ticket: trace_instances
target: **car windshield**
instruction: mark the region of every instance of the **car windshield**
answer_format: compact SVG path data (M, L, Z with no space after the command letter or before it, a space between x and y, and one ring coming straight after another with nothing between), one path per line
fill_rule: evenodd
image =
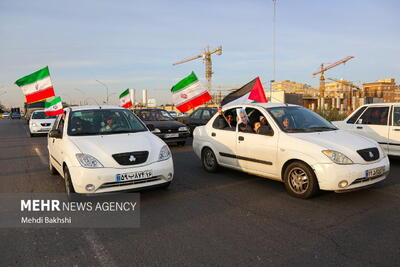
M32 119L54 119L58 116L49 116L44 113L46 112L41 111L39 112L34 112L32 115Z
M310 110L303 107L276 107L274 108L269 108L267 109L273 117L283 131L292 133L295 132L307 132L328 131L337 130L337 128L332 124L314 112Z
M176 120L165 110L155 109L153 110L139 110L136 112L137 114L142 120L147 121L172 121Z
M131 133L147 131L146 127L130 110L116 109L97 109L95 110L90 110L74 111L70 114L68 126L68 135L74 136L85 135L106 135L124 133Z

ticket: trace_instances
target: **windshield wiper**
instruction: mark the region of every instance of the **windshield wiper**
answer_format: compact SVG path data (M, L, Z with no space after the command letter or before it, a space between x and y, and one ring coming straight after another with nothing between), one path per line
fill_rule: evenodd
M286 132L304 132L307 130L303 128L288 128L290 129L285 129Z
M320 131L329 130L327 131L332 130L337 130L337 128L330 127L326 126L320 126L318 127L311 127L307 129L309 130L313 130Z

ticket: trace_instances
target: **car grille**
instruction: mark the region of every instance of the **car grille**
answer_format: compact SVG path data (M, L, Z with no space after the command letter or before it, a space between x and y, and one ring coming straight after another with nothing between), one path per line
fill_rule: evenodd
M51 123L41 123L41 127L42 126L46 127L51 125Z
M377 176L371 177L367 177L359 178L353 181L350 185L358 184L359 183L371 181L382 177L385 174L382 174Z
M141 179L128 181L120 182L111 182L102 184L98 189L101 189L113 187L125 186L129 185L145 183L150 182L161 180L161 178L160 176L156 176L154 177L147 178Z
M160 129L160 132L163 133L179 133L178 129Z
M360 150L357 150L358 154L366 161L374 161L378 159L379 159L379 150L375 147L373 148L364 149Z
M147 160L149 152L147 151L136 151L134 152L128 152L124 153L114 154L111 156L121 165L135 165L143 163Z

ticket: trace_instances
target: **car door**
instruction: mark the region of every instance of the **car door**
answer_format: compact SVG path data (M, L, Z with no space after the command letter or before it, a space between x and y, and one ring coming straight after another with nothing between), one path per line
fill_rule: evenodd
M391 155L400 156L400 104L397 104L393 105L391 114L392 114L391 118L391 122L389 128L388 149L388 153Z
M233 167L238 167L238 161L236 157L236 148L237 130L236 123L232 123L229 127L222 115L218 115L213 121L211 130L210 134L211 138L211 142L217 151L215 151L220 163ZM235 109L231 109L224 112L225 116L230 113L235 111Z
M63 152L63 144L64 138L63 138L65 134L64 131L65 121L63 117L64 116L59 116L58 123L53 125L56 126L52 128L59 130L61 134L60 138L49 137L49 147L51 147L51 149L49 149L50 156L55 163L57 163L53 166L61 173L62 173Z
M273 132L272 136L268 136L263 134L259 134L254 132L243 132L238 129L236 141L236 150L239 166L252 171L260 172L267 175L276 176L276 164L278 141L278 129L274 129L275 126L271 123L273 119L265 112L255 108L245 108L246 112L250 117L250 122L252 125L259 120L260 116L264 116L267 121L266 127L270 127ZM251 117L251 112L257 112L256 116Z
M357 121L367 108L369 106L363 106L358 109L346 120L340 123L338 126L341 129L346 130L353 133L357 133L360 134L360 129L356 128L361 126L357 125Z
M361 134L374 140L383 145L386 150L387 148L387 143L389 131L389 105L374 105L368 107L360 117L356 124L356 129L355 133Z

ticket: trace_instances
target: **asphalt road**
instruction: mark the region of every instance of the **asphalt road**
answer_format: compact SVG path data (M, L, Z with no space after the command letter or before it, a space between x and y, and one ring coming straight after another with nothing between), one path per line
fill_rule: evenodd
M168 190L152 190L141 193L141 227L130 229L0 229L0 266L43 266L47 265L70 266L150 266L154 265L171 266L196 266L200 265L227 266L307 265L344 266L394 266L400 263L400 161L392 159L390 177L372 188L344 194L325 192L310 200L295 199L289 196L281 183L226 169L216 174L206 173L189 145L172 148L175 167L175 180ZM1 119L0 125L0 193L17 192L64 192L64 187L62 178L48 174L46 137L29 138L24 121Z

